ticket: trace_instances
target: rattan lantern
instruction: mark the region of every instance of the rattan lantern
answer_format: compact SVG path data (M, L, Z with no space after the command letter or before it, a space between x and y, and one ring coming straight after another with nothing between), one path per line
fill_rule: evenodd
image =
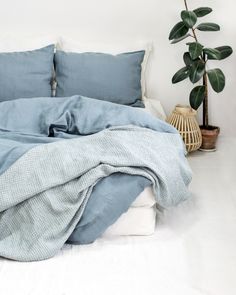
M174 126L180 133L186 146L186 151L191 152L199 149L202 143L202 138L201 131L197 122L196 117L197 112L194 110L189 106L176 105L175 109L167 120L167 122Z

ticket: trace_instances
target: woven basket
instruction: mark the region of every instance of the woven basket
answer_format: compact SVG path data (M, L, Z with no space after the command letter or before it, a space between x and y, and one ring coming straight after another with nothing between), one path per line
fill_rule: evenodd
M175 109L167 120L167 122L174 126L180 133L186 146L187 151L190 152L194 151L199 149L202 143L202 138L201 131L197 122L196 117L197 112L194 110L189 106L176 105Z

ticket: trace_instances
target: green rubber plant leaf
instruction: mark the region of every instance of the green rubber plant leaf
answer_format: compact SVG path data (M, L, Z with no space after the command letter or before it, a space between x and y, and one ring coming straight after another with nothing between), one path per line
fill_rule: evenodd
M210 83L214 91L218 93L222 91L224 91L223 90L225 86L225 77L223 72L219 69L211 69L213 70L208 70L207 73Z
M202 7L198 8L192 11L196 14L197 17L202 17L212 12L212 9L208 7Z
M206 87L204 86L197 86L191 91L189 99L191 107L196 110L199 108L204 99L205 95Z
M219 50L210 48L204 48L203 51L207 56L208 59L213 60L220 60L221 58L221 54Z
M198 58L194 60L192 59L189 53L190 52L185 52L183 56L183 59L186 66L189 66L191 65L196 61L201 59Z
M220 55L220 60L222 60L230 56L233 52L232 48L229 46L222 46L215 48L215 49L219 51L221 56Z
M188 34L185 35L179 38L172 40L171 44L175 44L185 39L190 36L192 35L188 33Z
M172 79L172 83L175 84L187 78L188 76L189 78L189 67L186 66L186 67L181 68L180 70L176 72Z
M190 56L189 52L185 52L183 56L183 60L184 60L186 66L188 66L192 64L193 62L193 61Z
M191 28L196 24L197 20L197 15L192 11L185 10L181 12L181 17L185 25L189 28Z
M172 29L169 35L169 40L177 39L182 37L187 34L189 29L182 20L181 22L177 23Z
M220 26L219 25L214 23L209 23L209 22L207 23L203 23L199 24L196 28L200 31L218 31L220 30Z
M204 61L200 60L199 60L197 61L196 61L191 65L189 73L189 77L191 82L194 83L198 82L203 76L205 72L205 65Z
M199 42L191 42L193 43L189 43L189 50L190 56L193 60L198 58L202 53L203 48L203 44L202 46Z

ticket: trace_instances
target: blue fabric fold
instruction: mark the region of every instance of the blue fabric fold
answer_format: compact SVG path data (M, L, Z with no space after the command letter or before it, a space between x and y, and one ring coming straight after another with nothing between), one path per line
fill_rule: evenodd
M65 242L76 244L91 243L124 213L145 187L152 185L157 199L163 207L173 206L190 197L187 187L191 179L191 172L185 157L186 152L181 138L176 129L170 125L138 109L76 95L71 97L20 99L0 103L0 255L17 260L28 261L44 259L53 256ZM23 219L25 223L19 223Z

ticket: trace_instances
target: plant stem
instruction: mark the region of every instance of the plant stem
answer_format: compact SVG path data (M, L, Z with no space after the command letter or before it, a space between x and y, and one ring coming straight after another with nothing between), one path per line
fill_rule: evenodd
M203 126L204 128L208 128L209 124L208 115L208 82L207 73L205 72L203 76L203 84L205 87L205 94L203 102ZM205 54L204 53L203 58L205 62L206 58Z
M188 7L187 0L184 0L186 10L188 10Z
M191 28L193 35L194 38L197 43L198 41L198 40L194 29L192 28ZM187 11L189 10L188 7L187 0L184 0L185 7Z
M198 42L198 38L197 37L194 29L192 27L192 32L194 37L196 41L197 42Z
M206 71L203 76L203 86L205 86L205 96L203 102L203 127L204 127L208 128L209 124L208 107L208 79ZM198 41L198 39L194 28L191 28L193 35L194 38L197 43ZM189 10L188 7L187 0L184 0L185 7L187 11ZM203 53L202 59L206 64L206 57Z

